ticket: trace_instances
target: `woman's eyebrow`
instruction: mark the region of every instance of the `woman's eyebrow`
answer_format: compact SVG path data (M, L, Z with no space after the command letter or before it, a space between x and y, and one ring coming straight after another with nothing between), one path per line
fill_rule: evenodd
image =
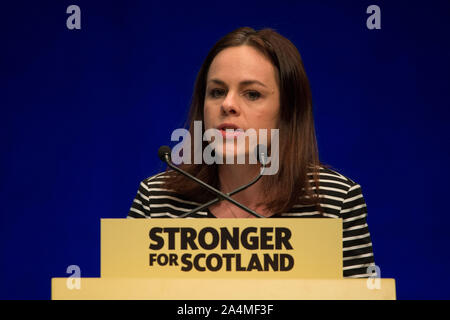
M257 80L244 80L239 83L240 85L241 86L253 84L258 84L266 88L268 87L261 82ZM211 79L207 82L213 82L222 85L226 86L225 82L219 79L215 78Z

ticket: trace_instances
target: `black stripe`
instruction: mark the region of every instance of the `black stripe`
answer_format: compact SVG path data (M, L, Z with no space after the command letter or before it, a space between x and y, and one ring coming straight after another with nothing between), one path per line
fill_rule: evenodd
M331 182L329 182L319 181L319 187L332 187L330 188L342 189L345 193L349 188L349 186L344 186L344 185ZM315 185L312 181L311 184L312 186L316 186Z
M343 239L343 243L344 247L349 247L361 245L371 243L370 235L367 235L369 236L359 239L351 240L347 240Z
M344 277L350 277L350 276L367 274L367 268L369 267L363 267L361 268L357 268L353 269L345 270L343 272ZM365 276L365 278L368 278L368 276Z
M344 228L343 236L346 237L351 237L356 236L363 235L369 232L368 227L363 227L358 229L347 231Z
M343 229L345 230L351 227L360 225L364 225L366 223L366 219L365 214L363 217L352 221L344 222L343 223ZM363 213L359 213L355 215L360 215Z
M367 264L375 262L374 261L373 255L369 257L359 258L348 260L343 261L343 266L345 267L355 265Z
M372 245L367 247L359 248L358 249L350 250L343 251L343 256L344 258L347 257L355 256L368 253L372 253L373 251Z
M145 218L145 216L143 216L135 212L130 210L128 214L128 216L132 217L133 218Z
M150 197L149 202L152 204L168 204L185 209L193 209L198 206L197 205L189 204L183 202L168 198L156 198Z

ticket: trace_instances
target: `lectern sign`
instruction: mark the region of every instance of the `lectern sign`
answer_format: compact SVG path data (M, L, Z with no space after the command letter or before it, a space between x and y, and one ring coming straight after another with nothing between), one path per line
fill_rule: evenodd
M101 234L101 277L162 277L242 278L342 278L342 219L274 219L135 219L103 219Z
M166 266L173 267L178 266L181 271L188 272L192 270L203 271L218 271L222 270L231 271L288 271L294 267L294 257L288 253L282 253L293 249L291 242L292 231L285 227L246 227L242 228L236 227L231 228L223 227L218 228L206 227L197 230L191 227L171 228L151 227L150 232L150 250L155 251L150 254L149 266ZM247 261L243 259L242 250L247 250L251 255Z

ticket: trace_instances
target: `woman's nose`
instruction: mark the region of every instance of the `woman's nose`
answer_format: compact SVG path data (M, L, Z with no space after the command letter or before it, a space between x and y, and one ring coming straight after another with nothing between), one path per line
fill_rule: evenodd
M238 106L238 97L236 94L228 92L228 93L223 102L221 108L224 114L230 114L235 115L239 114L240 110Z

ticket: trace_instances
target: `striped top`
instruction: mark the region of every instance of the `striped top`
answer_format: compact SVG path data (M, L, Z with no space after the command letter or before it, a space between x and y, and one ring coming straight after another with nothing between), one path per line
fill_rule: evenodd
M321 215L314 205L296 205L287 212L281 214L278 218L343 218L343 276L349 278L357 278L374 276L366 269L370 266L375 266L371 239L367 223L367 209L360 185L348 178L331 169L320 167L319 176L319 190L324 216ZM195 208L202 204L195 202L189 201L180 195L161 187L165 178L165 171L146 179L141 182L128 214L127 218L174 218ZM190 216L192 218L216 218L209 210L205 209ZM313 182L311 174L309 182ZM313 184L311 189L316 190Z

